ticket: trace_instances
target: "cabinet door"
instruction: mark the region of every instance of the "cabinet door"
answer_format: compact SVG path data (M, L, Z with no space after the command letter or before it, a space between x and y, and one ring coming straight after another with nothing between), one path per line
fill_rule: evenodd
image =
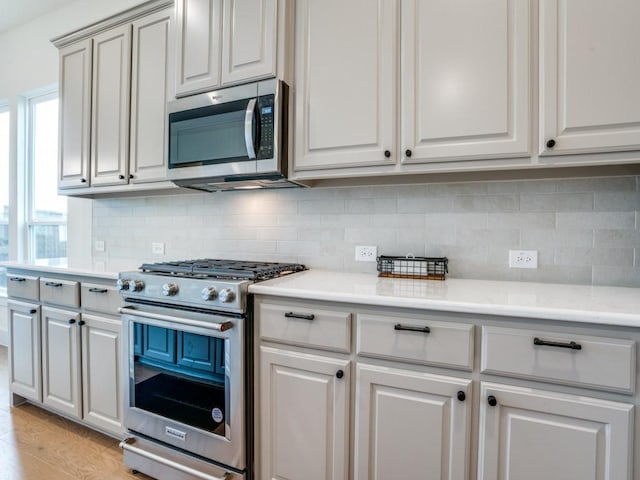
M356 374L355 447L354 478L364 480L384 480L396 477L400 467L403 479L434 479L463 480L468 478L469 432L471 409L471 380L429 374L369 365L358 365Z
M529 92L530 88L529 51L529 0L492 0L480 2L469 0L411 0L402 3L402 110L401 119L402 141L402 163L415 163L473 158L527 155L529 151Z
M261 351L260 396L260 422L262 458L262 479L317 480L344 480L348 478L349 382L349 361L276 349L262 346Z
M120 339L121 321L84 314L83 318L84 324L82 328L82 363L83 417L86 422L117 435L123 434L122 421L122 415L121 360L122 356Z
M59 159L58 170L59 168L58 188L68 188L89 187L91 107L92 40L88 39L63 48L59 51L60 98Z
M42 307L42 355L43 403L64 413L81 419L82 410L80 385L81 387L80 342L79 326L80 314L76 312Z
M167 163L166 156L168 123L166 104L173 96L173 14L173 7L145 17L133 23L132 48L132 60L130 153L129 157L130 169L130 182L134 183L157 180L163 180L166 176Z
M541 0L540 5L540 121L540 153L555 154L640 149L640 56L638 52L640 37L637 21L640 16L640 3L636 0L615 0L604 2L596 0ZM556 144L548 148L548 140L553 140Z
M398 34L397 27L399 5L396 0L353 0L346 2L339 0L316 1L312 0L297 0L296 5L296 84L295 167L297 171L334 168L393 165L395 161L396 92Z
M143 336L142 345L142 355L148 359L161 361L171 363L175 363L176 359L176 331L165 328L147 325L142 325Z
M222 74L222 84L226 85L263 77L275 76L277 44L276 28L277 22L277 13L276 0L225 0L223 10Z
M608 479L631 480L631 467L633 435L633 405L594 399L586 397L547 392L540 390L485 383L481 387L481 394L478 480L553 480L584 479L603 480ZM495 406L488 405L489 396L493 398Z
M196 92L209 90L220 86L220 58L222 31L222 0L177 0L176 5L177 62L176 69L177 74L176 83L176 97Z
M38 305L19 302L7 301L9 344L9 354L8 358L11 392L38 402L42 402L41 375L41 343L40 320L40 309Z
M93 78L92 111L91 164L91 186L128 184L129 120L131 42L131 25L125 25L107 31L94 37L93 44Z

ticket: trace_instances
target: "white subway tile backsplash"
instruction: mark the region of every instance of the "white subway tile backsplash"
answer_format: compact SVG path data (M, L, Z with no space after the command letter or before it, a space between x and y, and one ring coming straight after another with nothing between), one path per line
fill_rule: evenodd
M640 286L640 177L624 177L559 180L482 182L379 187L294 189L253 192L232 192L95 200L93 206L93 239L106 241L106 252L94 252L94 262L128 265L151 261L201 257L245 258L252 260L302 262L312 268L376 273L376 262L354 262L355 245L376 245L380 255L448 256L450 277L571 283ZM508 268L508 250L516 248L539 250L539 269L526 270ZM151 255L151 242L166 242L165 256Z

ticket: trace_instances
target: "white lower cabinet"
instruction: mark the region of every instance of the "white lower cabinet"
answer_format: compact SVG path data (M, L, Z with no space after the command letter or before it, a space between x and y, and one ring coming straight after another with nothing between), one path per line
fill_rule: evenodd
M8 360L9 364L10 386L12 393L38 402L42 402L41 373L40 324L40 306L35 304L12 301L7 301L8 310L9 350Z
M74 417L81 418L82 404L80 389L81 382L80 373L80 327L80 313L47 307L42 307L42 356L43 404Z
M471 380L366 364L359 364L356 369L355 442L354 478L360 480L382 480L394 478L410 479L467 479L469 472L469 449L471 414Z
M525 388L488 383L481 383L481 395L478 480L566 480L570 479L613 480L632 480L633 405L580 396L548 392L534 388Z
M350 361L330 357L262 346L260 350L260 375L261 397L259 404L261 420L261 479L309 480L347 479L349 463L349 439Z
M82 389L83 403L82 416L84 421L97 427L117 434L122 432L122 405L120 336L121 324L118 320L87 314L83 314L83 320L81 344L82 348Z

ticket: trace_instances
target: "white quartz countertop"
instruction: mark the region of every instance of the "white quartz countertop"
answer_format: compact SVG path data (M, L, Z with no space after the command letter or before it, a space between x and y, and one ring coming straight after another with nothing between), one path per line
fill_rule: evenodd
M5 262L0 262L0 266L5 267L10 270L14 270L29 271L52 274L58 274L79 276L111 280L117 280L118 276L118 271L125 270L134 270L138 267L133 267L118 269L106 269L101 265L102 268L86 267L76 267L58 263L45 261L31 262L18 262L9 261Z
M373 274L360 274L311 270L251 285L249 289L250 293L294 298L392 307L435 310L465 313L522 317L636 327L640 327L640 288L550 284L521 282L455 279L449 278L444 281L380 278Z

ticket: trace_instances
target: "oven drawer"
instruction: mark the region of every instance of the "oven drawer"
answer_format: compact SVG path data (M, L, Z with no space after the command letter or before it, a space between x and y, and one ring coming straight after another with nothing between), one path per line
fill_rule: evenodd
M118 315L118 309L121 305L121 298L115 286L115 285L94 284L82 282L81 287L81 304L84 309L103 313L111 315Z
M594 336L577 335L540 330L526 330L497 327L482 327L482 351L481 372L492 373L572 385L589 388L619 392L630 393L635 392L635 342L631 340Z
M76 308L80 306L80 295L79 282L75 281L65 280L53 278L44 278L40 278L40 300L45 303Z
M357 353L360 355L384 358L422 364L429 364L468 370L473 370L473 352L474 326L469 324L461 324L446 322L439 322L423 317L399 317L387 315L357 314Z
M285 304L261 302L258 307L260 326L260 334L262 339L278 342L287 343L342 352L350 352L351 313L346 311L332 310L321 308L308 304L289 303Z
M7 295L11 297L18 297L26 299L38 301L39 299L39 278L37 277L7 273Z

